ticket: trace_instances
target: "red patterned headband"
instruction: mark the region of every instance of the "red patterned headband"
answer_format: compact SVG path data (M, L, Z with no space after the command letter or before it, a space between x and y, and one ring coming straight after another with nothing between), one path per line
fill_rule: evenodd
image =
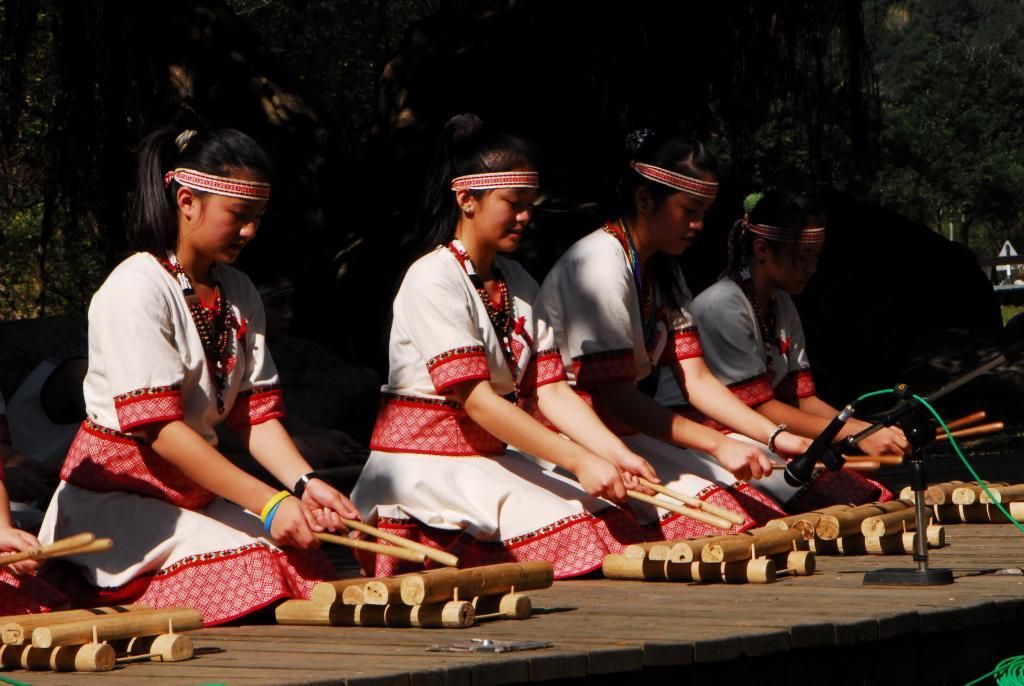
M655 166L634 161L629 164L637 173L646 178L670 187L699 197L712 199L716 197L718 190L718 183L703 180L687 176Z
M164 179L165 183L168 187L173 179L183 186L196 190L205 191L220 195L244 199L261 200L269 199L271 188L269 183L252 181L234 178L218 176L186 168L178 168L166 173Z
M755 235L768 240L780 242L793 242L803 244L811 244L820 243L825 240L825 227L821 226L798 229L790 229L760 224L755 224L745 220L745 228Z
M488 190L502 188L539 188L539 173L531 171L512 171L510 172L488 173L474 174L457 177L451 181L451 190L455 191L464 190Z

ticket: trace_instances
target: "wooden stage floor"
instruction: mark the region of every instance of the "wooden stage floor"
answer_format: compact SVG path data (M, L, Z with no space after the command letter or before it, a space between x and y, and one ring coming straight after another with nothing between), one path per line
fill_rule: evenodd
M104 674L5 673L9 677L31 684L349 684L451 684L479 686L540 681L571 683L636 683L653 678L664 683L854 684L889 683L963 683L992 669L1001 658L1024 652L1024 637L1017 628L1024 620L1024 576L992 574L993 570L1024 567L1024 536L1010 525L947 525L948 546L932 553L933 566L952 567L957 577L954 585L919 589L867 588L861 586L863 570L913 564L910 557L818 557L818 572L812 577L790 578L768 585L701 585L633 582L592 579L557 582L553 588L530 594L540 612L529 620L489 622L466 630L434 630L294 627L270 625L210 629L192 633L198 651L208 651L185 663L135 664ZM471 638L551 641L553 648L495 655L427 653L426 646Z

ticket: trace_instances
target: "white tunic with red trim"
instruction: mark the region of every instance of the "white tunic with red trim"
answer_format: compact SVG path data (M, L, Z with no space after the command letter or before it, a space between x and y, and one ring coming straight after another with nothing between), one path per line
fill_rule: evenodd
M217 388L198 332L178 281L149 253L138 253L118 265L95 295L89 309L89 369L84 383L87 417L70 448L61 473L62 482L52 499L39 538L48 541L85 531L116 540L112 551L70 559L80 567L97 594L84 602L134 599L154 606L189 605L200 611L208 625L228 621L284 597L305 597L316 581L334 576L332 568L319 551L281 551L264 537L259 519L198 485L153 451L133 430L157 422L181 420L212 444L216 444L215 426L223 421L238 429L285 415L274 365L265 344L263 310L259 295L247 277L230 267L215 265L214 275L237 320L229 350L227 382L221 392L223 411L218 410Z
M723 278L701 293L692 303L691 309L699 325L701 341L708 367L745 404L754 407L774 398L795 406L803 399L816 394L802 323L791 297L782 291L775 292L776 339L767 349L753 307L740 286L730 278ZM839 503L864 503L891 499L894 495L879 483L852 472L816 472L814 481L807 487L795 488L785 483L782 469L757 485L796 513ZM662 395L659 386L659 400L667 405L680 405L679 399L668 394ZM729 429L705 417L707 425L729 433ZM768 454L768 447L736 434L730 436L758 444Z
M538 317L552 327L573 387L590 403L592 391L615 382L638 382L665 371L671 379L674 362L703 354L694 320L684 308L670 308L658 290L654 290L655 326L651 344L645 342L640 302L621 227L611 223L578 241L560 258L543 283L537 305ZM780 514L773 504L746 483L739 482L712 457L697 451L684 449L636 432L596 407L599 415L634 451L648 459L668 487L717 503L748 515L748 520L742 529ZM668 538L684 538L718 531L667 512L661 512L662 526ZM679 267L672 263L673 274L684 304L691 298Z
M548 471L481 428L445 392L461 381L481 379L491 384L497 394L506 396L518 389L518 404L532 412L537 387L566 379L551 331L534 317L532 306L538 284L516 262L497 256L495 266L506 280L509 297L513 299L516 325L513 336L514 368L506 361L500 341L475 287L453 251L441 246L410 266L395 300L389 351L391 369L370 445L372 452L351 497L364 515L385 530L452 551L468 566L516 560L548 559L559 578L586 573L600 567L605 555L639 539L653 537L612 504L586 495L575 482ZM370 572L383 576L403 570L391 558L378 556Z

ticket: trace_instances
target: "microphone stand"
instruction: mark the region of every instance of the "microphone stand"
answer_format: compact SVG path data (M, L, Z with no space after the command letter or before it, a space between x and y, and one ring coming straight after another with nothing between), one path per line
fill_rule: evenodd
M928 482L925 467L925 449L936 437L930 414L905 384L899 384L893 392L901 400L895 407L882 415L869 427L826 448L823 463L833 472L843 466L842 453L851 451L862 440L888 426L899 425L904 432L912 448L908 458L911 468L911 487L915 495L915 510L916 528L913 557L917 568L887 568L865 572L863 585L906 586L928 586L950 584L954 582L952 570L943 568L929 568L926 529L928 521L928 513L925 498ZM1024 348L1022 341L1018 340L989 361L947 383L925 399L930 404L985 373L1019 356ZM854 411L855 403L850 403L835 420L843 424Z

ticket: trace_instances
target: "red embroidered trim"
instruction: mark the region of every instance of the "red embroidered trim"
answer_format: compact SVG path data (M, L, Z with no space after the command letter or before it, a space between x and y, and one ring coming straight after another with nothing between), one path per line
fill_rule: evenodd
M560 352L557 348L550 348L539 352L535 355L534 359L536 363L536 386L539 387L548 384L566 380L566 373Z
M283 394L278 385L270 385L252 389L239 393L231 410L226 420L227 426L232 429L236 429L246 426L253 426L277 418L282 418L286 416Z
M636 381L636 372L633 349L619 349L581 355L572 359L576 388L583 390L593 390L614 382L629 381Z
M774 398L775 396L769 381L767 374L761 376L728 385L729 389L743 402L750 407L754 407Z
M88 420L80 428L72 444L61 471L61 479L77 486L97 492L122 491L159 499L187 509L200 509L214 500L214 495L191 480L140 440L95 424Z
M670 333L669 342L661 356L660 364L670 364L675 361L679 361L704 356L698 332L695 326Z
M121 430L126 432L143 425L159 422L178 420L184 417L181 401L180 383L168 386L141 388L114 397L114 404Z
M383 394L380 408L370 442L370 449L386 452L428 454L454 456L495 456L503 454L506 448L505 444L474 422L458 403L392 394Z
M747 482L736 482L727 490L732 497L754 521L757 526L762 526L769 521L780 517L786 514L772 499Z
M0 573L0 615L8 615L33 614L67 608L72 603L66 595L41 579L32 575L15 573L4 568Z
M427 363L427 369L436 390L440 394L453 385L466 380L490 378L488 360L483 346L468 346L454 349L444 352L430 359Z
M793 500L785 504L786 511L792 513L808 512L835 504L865 504L873 502L884 502L894 499L894 494L882 484L851 471L841 470L836 472L826 471L813 481L806 490L801 493Z

